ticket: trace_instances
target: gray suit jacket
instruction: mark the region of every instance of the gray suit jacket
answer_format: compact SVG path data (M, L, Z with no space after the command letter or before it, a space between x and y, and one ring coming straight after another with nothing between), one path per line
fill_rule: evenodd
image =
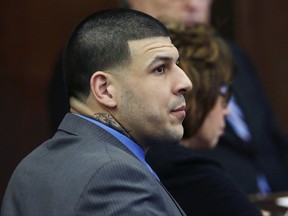
M161 183L157 181L153 175L127 148L111 135L96 125L72 114L67 114L52 139L45 142L26 157L17 167L10 180L2 203L1 216L59 216L92 215L106 216L111 215L151 215L176 216L185 214Z

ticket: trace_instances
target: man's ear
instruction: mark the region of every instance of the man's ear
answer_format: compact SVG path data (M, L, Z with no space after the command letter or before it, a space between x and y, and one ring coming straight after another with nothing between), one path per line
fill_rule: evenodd
M114 93L114 88L112 80L113 77L109 74L101 71L96 71L91 77L90 81L90 85L91 91L97 101L105 106L109 108L113 108L117 105L116 100Z

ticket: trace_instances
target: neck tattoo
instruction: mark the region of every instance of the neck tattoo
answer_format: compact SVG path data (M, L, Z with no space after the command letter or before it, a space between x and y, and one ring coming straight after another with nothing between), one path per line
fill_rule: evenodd
M96 113L91 116L91 117L96 120L114 129L128 137L131 138L131 137L128 133L116 120L111 114L105 113Z

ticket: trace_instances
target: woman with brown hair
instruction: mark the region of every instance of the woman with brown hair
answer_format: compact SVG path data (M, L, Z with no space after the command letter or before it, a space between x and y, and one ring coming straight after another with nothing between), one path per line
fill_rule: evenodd
M184 129L184 136L181 145L198 150L205 150L214 148L220 136L224 133L225 123L224 118L229 112L227 105L231 95L231 81L233 77L234 69L234 64L229 49L223 40L217 36L213 28L208 25L199 24L193 27L177 26L171 24L168 25L174 45L177 47L180 55L180 66L186 73L193 83L193 90L186 95L187 107L186 111L187 115L183 123Z
M191 80L194 88L185 96L187 105L186 113L186 117L183 123L184 129L184 137L179 145L168 145L164 144L151 148L148 152L146 158L148 162L158 175L161 181L181 206L188 215L251 216L261 215L260 211L249 201L245 194L232 179L224 171L219 164L202 156L200 152L194 150L209 150L215 146L220 136L223 134L225 126L225 117L229 112L227 104L231 94L231 87L230 83L232 79L234 71L234 64L228 48L224 41L220 38L211 26L204 24L199 24L189 27L173 23L166 23L169 30L172 41L179 51L180 59L179 64Z

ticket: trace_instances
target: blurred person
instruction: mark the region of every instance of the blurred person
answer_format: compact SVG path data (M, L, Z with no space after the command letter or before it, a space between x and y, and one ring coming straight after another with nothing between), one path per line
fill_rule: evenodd
M219 162L227 171L248 194L259 194L264 195L274 192L284 191L288 190L288 140L286 135L282 131L266 97L256 70L249 58L244 51L231 40L226 40L233 56L236 65L237 73L233 80L233 95L228 105L230 112L226 120L227 127L216 148L211 151L202 152L207 156ZM122 1L124 7L128 7L145 12L159 19L163 17L170 18L189 26L193 26L196 23L211 23L211 18L218 18L211 15L212 7L216 0L174 0L131 0L127 1Z
M188 215L199 215L208 216L212 215L231 216L257 216L261 215L260 211L249 201L247 196L239 186L221 167L218 163L194 151L197 150L209 150L215 147L219 138L223 134L225 126L225 117L229 112L227 105L232 92L231 87L231 83L234 72L234 65L231 54L228 47L225 43L217 34L212 27L206 24L196 24L192 27L186 27L173 22L167 24L173 44L177 47L180 55L179 65L191 80L193 84L193 90L185 95L186 103L186 116L183 122L184 131L184 135L179 145L171 145L161 144L153 146L149 149L146 155L146 160L157 174L164 185Z
M149 15L136 11L124 9L97 12L87 17L76 27L70 36L63 55L64 76L70 103L70 113L67 113L53 137L42 144L21 161L15 170L10 180L2 203L1 216L14 216L21 215L30 216L47 215L51 216L94 215L164 215L185 215L181 208L160 182L156 174L146 162L144 156L146 151L153 145L160 143L171 144L179 142L183 134L182 122L185 116L185 103L184 94L193 88L191 82L185 73L176 64L179 57L178 51L172 43L169 37L169 33L163 24Z
M122 6L132 8L143 12L151 15L157 18L173 18L176 22L183 23L188 26L192 26L196 23L209 23L211 18L210 9L211 9L213 0L154 0L149 0L145 1L139 0L122 0Z

